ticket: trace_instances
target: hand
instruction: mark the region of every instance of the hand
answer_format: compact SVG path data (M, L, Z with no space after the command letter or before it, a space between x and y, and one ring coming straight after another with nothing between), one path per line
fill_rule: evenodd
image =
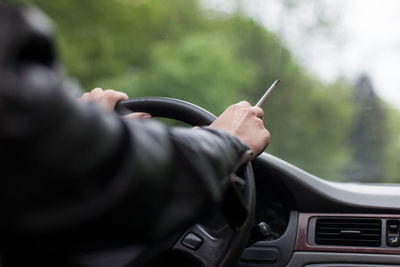
M124 93L109 89L104 91L100 88L96 88L91 91L83 94L79 99L80 100L86 102L95 102L95 103L109 111L114 111L115 106L119 101L128 99L128 96Z
M268 145L270 141L270 133L265 127L263 121L263 110L258 107L252 107L247 101L243 101L230 106L209 126L221 130L223 130L235 136L247 145L252 152L252 154L249 159L250 160L261 154Z
M103 90L100 88L95 88L90 92L84 93L79 99L80 101L89 102L94 102L109 111L114 111L116 105L119 101L128 99L128 97L125 93L109 89L107 90ZM150 114L142 112L134 112L123 117L128 119L135 118L151 118Z

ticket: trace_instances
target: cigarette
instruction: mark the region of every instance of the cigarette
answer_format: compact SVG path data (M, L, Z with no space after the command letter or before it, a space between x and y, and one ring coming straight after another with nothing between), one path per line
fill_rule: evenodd
M277 79L268 89L265 93L260 99L255 106L256 107L261 107L261 106L266 99L273 90L278 84L280 81L280 79Z

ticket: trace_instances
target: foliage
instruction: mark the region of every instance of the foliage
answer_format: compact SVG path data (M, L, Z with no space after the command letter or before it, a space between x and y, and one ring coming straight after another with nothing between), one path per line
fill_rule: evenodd
M278 77L283 81L264 105L265 122L272 135L272 141L268 151L321 177L333 180L347 180L353 177L350 171L359 154L360 143L352 142L356 130L358 136L363 136L363 128L359 126L362 114L352 94L357 91L347 82L339 80L331 84L323 83L308 73L282 44L277 36L241 13L228 15L210 11L205 12L196 0L103 0L89 1L67 0L34 0L34 2L53 18L58 26L58 43L62 58L70 75L78 78L87 90L98 86L123 90L132 97L150 95L168 96L187 100L204 107L218 115L229 104L245 99L254 104L271 82ZM400 157L398 137L400 131L399 114L385 104L378 104L386 119L380 122L380 129L385 129L384 141L377 144L381 159L380 165L381 170L379 179L387 177L385 181L400 182L398 175Z

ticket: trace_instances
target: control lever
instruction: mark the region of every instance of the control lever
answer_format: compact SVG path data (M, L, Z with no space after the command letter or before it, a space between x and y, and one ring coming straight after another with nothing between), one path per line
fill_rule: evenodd
M259 241L267 239L271 235L272 231L271 227L266 223L264 222L260 222L252 227L251 234L247 244L247 247Z

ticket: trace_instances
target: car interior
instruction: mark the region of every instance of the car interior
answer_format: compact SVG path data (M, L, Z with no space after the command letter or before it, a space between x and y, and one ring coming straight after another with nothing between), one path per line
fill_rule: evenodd
M310 77L309 73L302 75L296 74L301 64L282 70L282 98L271 98L269 103L276 101L267 108L265 113L272 117L283 115L271 123L272 135L271 150L267 150L250 163L240 167L236 173L231 175L227 191L217 214L155 244L120 248L80 255L75 259L79 266L119 267L140 266L162 266L225 267L230 266L249 267L378 267L400 266L400 189L398 168L400 145L399 133L394 131L393 143L385 143L385 147L394 147L391 157L396 159L392 173L398 179L389 181L330 179L322 179L317 166L311 174L309 165L290 164L288 158L301 160L304 155L298 152L303 150L309 164L323 162L326 166L339 164L330 160L328 153L306 154L314 149L312 140L317 136L322 136L318 142L329 143L323 116L320 122L315 114L328 114L324 107L328 106L334 114L350 110L345 104L336 110L332 111L341 95L339 88L334 95L323 95L319 87L323 82ZM129 68L129 78L97 80L91 77L102 76L91 72L83 78L85 86L97 83L123 85L136 83L156 96L141 97L140 92L132 90L129 94L131 98L120 102L115 109L121 115L131 112L148 112L154 117L172 119L190 126L208 126L216 117L216 110L209 111L211 106L218 102L220 96L211 89L207 93L212 97L204 97L201 90L202 84L175 97L176 91L149 91L155 87L160 90L159 80L164 87L178 87L174 83L180 77L192 75L187 83L181 82L188 89L197 76L186 72L194 63L181 66L174 61L181 54L188 53L182 60L195 58L199 61L219 48L218 44L207 48L215 40L207 35L207 39L200 42L201 52L197 55L191 45L205 36L200 34L186 40L184 36L170 46L168 37L162 31L163 39L154 46L154 53L143 60L140 55L134 60L147 62L142 65L148 73L136 66ZM293 144L294 157L284 157L286 147L280 150L273 142L284 143L283 137L295 127L314 123L318 126L309 131L317 134L307 136L309 143L300 150ZM326 101L315 105L315 110L306 110L312 103L301 98L305 91L297 92L298 102L287 104L294 90L284 89L286 80L294 87L303 80L312 81L318 85L310 96ZM242 20L240 13L231 15L227 10L215 24L222 28L243 26L242 35L254 27L255 36L262 31L256 22L246 18ZM73 71L85 73L83 66L74 67L82 61L80 56L68 42L62 43L75 33L62 38L61 51L75 51L66 57L67 65ZM226 75L226 79L217 82L218 86L223 82L227 83L240 74L252 76L240 68L233 74L210 68L206 61L204 74L197 80L202 82L215 72L218 77ZM43 1L44 10L56 10L51 15L60 17L64 14L54 1ZM156 15L163 12L161 6L169 12L167 18L173 22L178 11L155 2ZM151 1L136 1L128 7L134 10L144 7L140 12L151 10ZM272 63L274 68L279 65L281 58L289 57L289 50L282 46L275 51L280 60ZM349 112L331 122L337 125L346 124L342 119L357 116ZM164 57L178 69L177 74L168 66L163 70L163 62L157 61ZM342 157L339 151L336 155L351 164L350 158L358 151L354 150ZM226 44L231 42L229 37L220 52L214 55L222 55L230 49ZM281 42L280 37L262 32L274 42ZM389 104L382 102L385 108L398 115L397 107L387 108ZM296 134L309 129L302 128L289 137L296 142ZM94 50L90 50L91 58L102 57ZM229 96L234 94L232 90L225 94L228 102L232 100ZM296 104L296 111L290 114L290 104ZM102 42L102 48L107 49L114 45ZM366 117L373 118L376 125L380 120L371 115L374 111ZM307 120L294 123L302 114ZM286 115L299 115L291 122ZM206 17L219 17L212 11ZM235 66L228 61L221 64L224 66ZM192 101L201 95L204 99L198 102ZM345 139L351 135L347 132L340 135ZM264 84L265 80L253 78L260 84ZM256 59L262 56L256 54L248 56ZM277 76L271 69L269 78ZM257 50L258 41L250 47ZM289 126L280 131L282 123ZM169 80L161 80L169 75L173 77ZM296 5L291 1L281 1L288 4ZM158 77L148 74L160 72ZM371 161L362 166L366 170ZM177 26L177 35L183 30ZM272 94L277 97L281 93L277 91ZM267 54L268 60L276 55ZM162 20L153 23L167 24ZM120 4L130 1L114 1ZM60 31L65 29L61 21ZM293 72L298 76L291 80ZM145 46L143 52L151 49ZM102 69L99 74L108 73ZM367 104L367 111L373 105ZM120 46L128 51L133 49ZM361 143L364 148L369 143ZM316 151L326 149L317 147ZM155 30L154 37L160 32ZM104 34L100 29L98 35ZM137 26L137 32L142 33ZM80 36L87 34L79 32ZM290 58L288 62L296 61Z
M238 259L237 266L261 267L266 266L305 266L309 267L336 266L353 266L357 267L378 266L394 266L400 262L400 215L399 211L400 195L399 186L386 184L361 184L332 182L323 180L268 153L263 153L247 167L247 174L240 174L247 183L246 188L254 193L247 191L243 194L248 211L254 209L253 218L249 218L251 225L244 223L232 233L220 231L222 227L215 221L211 223L212 227L207 227L200 223L187 230L176 240L169 253L180 252L173 257L163 258L163 263L170 259L172 265L179 257L179 262L185 254L184 266L230 266ZM207 125L214 117L209 112L193 104L180 100L165 98L138 98L121 102L117 110L145 111L160 116L172 118L194 125ZM238 249L235 245L236 235L242 235L245 227L250 228ZM221 243L230 243L229 248L224 248ZM249 201L249 197L255 197L255 201ZM218 216L210 220L218 221ZM210 225L209 221L204 225Z

